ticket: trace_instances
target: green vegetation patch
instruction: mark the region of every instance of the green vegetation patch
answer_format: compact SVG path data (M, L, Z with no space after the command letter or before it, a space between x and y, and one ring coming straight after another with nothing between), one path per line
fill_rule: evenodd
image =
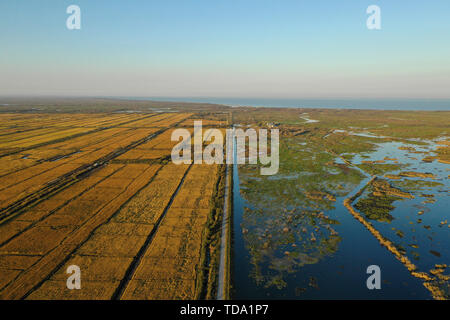
M375 196L372 191L367 197L361 199L355 204L355 208L357 209L365 215L367 219L390 223L394 220L394 217L390 214L396 207L392 204L396 201L402 199L402 198L394 196Z

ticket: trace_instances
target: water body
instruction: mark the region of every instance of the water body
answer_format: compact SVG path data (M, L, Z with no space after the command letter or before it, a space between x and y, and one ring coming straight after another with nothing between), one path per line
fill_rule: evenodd
M279 99L257 98L230 98L208 97L120 97L124 99L185 102L211 103L220 104L231 106L243 106L285 108L321 108L344 109L366 109L389 110L423 110L427 111L438 110L450 110L450 99Z
M405 250L407 255L413 263L417 265L421 271L429 271L437 264L450 264L450 214L448 208L450 193L450 182L448 178L450 170L450 165L441 163L437 161L429 162L420 161L427 154L419 152L430 152L430 155L436 155L431 151L436 149L437 145L434 141L428 141L429 145L420 147L397 142L380 143L377 151L368 154L372 161L381 160L385 157L398 159L398 163L408 166L399 170L393 170L389 174L398 174L403 171L413 171L433 174L435 178L409 178L401 179L405 182L419 182L423 181L429 184L407 190L414 195L414 199L404 200L394 202L395 209L390 212L393 219L389 222L372 220L373 225L386 237L395 242L397 246ZM403 146L413 147L416 151L412 153L398 148ZM361 163L364 159L359 155L353 159L353 163ZM392 184L401 188L403 182L392 180ZM367 196L368 190L362 196Z
M423 285L422 281L412 276L403 264L398 261L386 248L382 246L362 224L355 220L343 205L344 198L354 194L366 184L370 177L365 178L345 196L337 197L332 208L324 213L340 223L333 226L340 238L335 251L309 263L299 266L290 266L290 261L283 258L283 251L290 246L282 245L272 256L273 260L260 258L266 253L254 249L256 239L251 236L252 231L267 227L267 220L274 217L269 215L250 214L256 208L241 196L239 167L235 163L233 174L233 190L234 210L233 223L234 239L233 256L234 298L239 299L432 299L431 294ZM354 159L355 164L365 160L380 160L387 156L398 159L409 166L406 170L415 170L434 173L438 178L432 181L441 183L441 186L429 187L423 192L437 195L437 203L422 204L427 198L418 191L414 200L400 200L394 202L395 209L391 213L395 220L388 222L369 220L384 236L400 246L406 247L410 244L418 244L419 248L407 248L406 255L418 266L420 271L428 272L436 263L450 263L450 251L448 244L450 229L447 225L439 227L441 220L450 219L450 215L445 208L448 201L449 182L447 178L449 166L435 162L427 163L412 159L415 155L398 149L403 144L398 142L380 143L376 151L366 154L365 158L358 156ZM380 266L382 275L382 290L368 290L366 284L368 276L367 267L374 264ZM285 286L270 285L269 281L257 281L257 274L275 278L281 272ZM421 209L429 213L421 216L423 222L417 223L417 212ZM407 236L399 238L395 230L402 230ZM423 150L428 151L435 146L432 144ZM438 253L439 257L430 253L430 249ZM422 225L430 225L432 229L425 229ZM268 184L275 179L267 179ZM247 215L252 215L251 221ZM274 266L273 261L279 263Z

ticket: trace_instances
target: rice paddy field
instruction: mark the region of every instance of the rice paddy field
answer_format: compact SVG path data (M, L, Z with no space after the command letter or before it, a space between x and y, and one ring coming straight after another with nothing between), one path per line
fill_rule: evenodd
M215 200L220 197L217 187L223 173L220 165L174 165L169 161L172 148L179 141L171 141L171 132L178 127L193 131L193 114L184 112L75 113L1 113L0 119L0 299L196 299L210 297L215 286L208 281L216 276L216 265L211 263L217 236L211 231L220 219ZM73 264L81 268L82 290L68 290L66 269ZM209 125L227 121L204 118Z

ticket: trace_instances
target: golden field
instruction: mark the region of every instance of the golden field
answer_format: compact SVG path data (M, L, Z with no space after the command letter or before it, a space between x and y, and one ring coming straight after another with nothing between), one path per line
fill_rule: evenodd
M176 142L170 140L173 128L185 128L193 132L192 113L101 113L97 114L65 113L5 113L0 115L0 241L0 299L193 299L205 296L204 280L212 272L205 263L205 254L210 248L210 227L217 182L223 172L218 165L175 165L170 163L170 153ZM78 265L81 270L82 289L68 290L66 268L71 265ZM223 121L205 119L211 125L224 125Z

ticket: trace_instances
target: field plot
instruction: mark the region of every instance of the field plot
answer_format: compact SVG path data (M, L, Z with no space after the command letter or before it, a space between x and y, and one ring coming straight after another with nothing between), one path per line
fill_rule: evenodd
M204 243L211 209L211 201L218 176L218 166L173 165L165 161L175 143L170 140L172 131L192 115L188 113L156 113L106 114L1 114L0 141L0 299L104 299L193 298L200 296L199 280L203 272ZM68 265L79 265L82 273L82 290L69 290L66 286ZM146 272L161 273L161 281L141 283ZM168 253L151 271L146 261L155 261L158 252ZM188 279L181 275L182 270L190 270ZM163 271L162 262L174 267Z
M193 298L198 295L196 278L201 270L202 241L204 241L204 231L210 211L210 202L215 181L211 178L217 175L217 166L193 166L187 174L188 166L166 165L159 170L150 183L125 204L109 221L96 230L84 244L72 254L66 263L55 272L53 276L29 296L30 299L110 299L115 297L125 299L170 299ZM67 278L65 271L69 265L84 265L84 281L87 289L76 291L69 290L64 286ZM190 191L198 181L206 182L201 189L195 192L190 203L183 203ZM149 238L151 241L149 247L145 250ZM177 194L174 193L182 182ZM135 268L135 273L129 272Z
M102 141L94 145L90 145L78 151L73 151L67 155L63 155L51 161L38 162L33 166L8 174L0 178L0 191L2 191L0 198L0 207L4 208L32 193L40 189L46 184L85 165L92 163L103 157L104 157L118 149L123 148L132 143L149 135L155 131L148 129L138 129L125 134L113 136L113 138Z
M199 272L202 268L202 244L205 240L205 228L211 208L211 200L216 180L210 178L216 176L218 167L214 165L200 166L193 165L184 182L167 212L149 246L123 294L123 299L187 299L198 298L200 294Z
M171 155L173 148L182 141L180 140L171 141L173 129L164 132L154 139L140 145L117 158L117 160L125 162L143 162L158 159L168 159ZM194 136L193 121L187 120L180 123L179 127L188 130L192 139ZM203 145L205 146L215 142L213 138L211 142L206 139L210 137L205 135L208 128L205 128L202 133L203 135ZM221 133L224 138L226 134L225 129L219 129L218 129ZM184 122L192 126L182 127ZM190 140L191 146L194 140Z
M106 221L129 199L141 188L147 184L158 168L153 166L144 166L140 168L117 165L110 165L114 168L104 168L113 172L96 182L96 175L90 182L95 185L85 185L85 189L75 184L68 193L75 194L81 190L80 194L71 200L52 198L41 203L29 211L24 213L24 217L12 222L22 222L23 231L9 232L12 236L4 242L0 249L0 253L3 257L12 256L34 256L39 257L38 262L29 268L22 271L18 278L11 284L11 288L6 288L0 292L0 296L15 294L16 287L19 295L25 294L47 276L62 261L66 258L67 253L75 249L79 244L87 238L94 229ZM123 178L123 172L136 172L136 178ZM5 231L9 231L10 224L4 224Z
M5 164L0 171L0 189L3 193L0 197L0 208L5 208L42 188L48 183L83 166L93 163L117 151L123 151L128 146L161 130L157 128L109 128L86 135L62 141L24 151L12 156L0 157L0 164ZM170 123L174 117L180 121L188 116L187 114L160 114L162 115L141 116L139 121L144 120L148 122L152 120L158 122L163 115ZM122 115L118 115L119 119L116 123L132 122L137 119L135 115L130 115L131 119L126 118Z
M171 138L173 130L168 130L151 140L147 142L140 145L117 158L118 160L127 161L145 161L157 159L166 158L170 156L173 148L180 141L171 141ZM193 128L186 128L193 135Z
M135 122L123 125L123 126L128 127L134 128L139 127L141 128L146 127L169 127L188 118L192 114L181 113L179 114L177 113L160 114L148 119L142 119Z
M188 119L184 121L179 125L182 127L193 127L195 121L201 121L203 127L211 127L216 128L225 126L227 123L227 121L223 120L202 119L201 119Z
M154 177L151 182L117 212L112 219L94 232L90 237L71 257L65 266L58 270L52 278L32 294L30 298L42 298L46 297L63 298L73 298L90 299L95 298L110 299L120 283L116 283L112 286L110 280L119 281L124 278L127 269L152 230L155 223L163 212L177 186L180 182L187 167L165 166ZM65 271L69 265L74 264L81 260L85 262L80 265L85 265L85 281L94 287L96 282L106 282L102 284L113 291L105 291L102 295L88 290L74 292L69 290L65 286ZM52 291L55 286L53 282L62 281L56 292ZM115 263L104 263L108 260ZM109 275L109 279L105 277L105 273ZM119 268L116 263L120 264Z

